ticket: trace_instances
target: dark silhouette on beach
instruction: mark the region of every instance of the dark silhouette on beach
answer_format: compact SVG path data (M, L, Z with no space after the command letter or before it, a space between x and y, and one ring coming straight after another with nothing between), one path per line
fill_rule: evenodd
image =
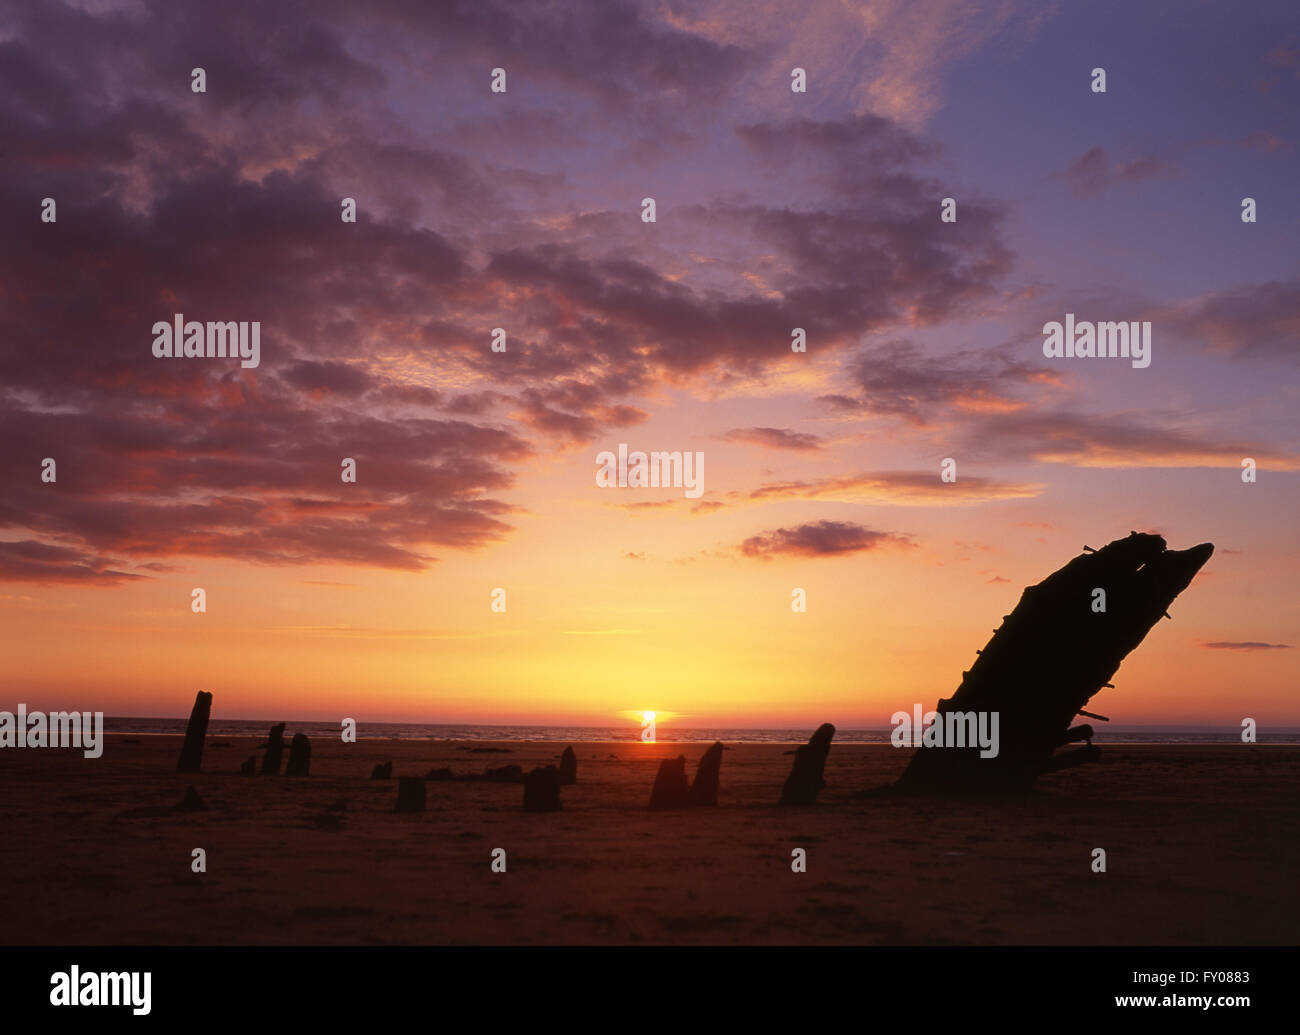
M196 773L200 771L202 754L210 713L213 695L206 691L198 691L187 726L177 771L183 773Z
M780 805L812 805L825 784L823 773L835 729L832 723L824 723L814 733L807 744L797 748L791 772L781 791Z
M698 764L694 785L688 784L685 770L686 764L685 756L662 760L653 786L649 808L656 811L717 805L717 798L723 745L716 741L705 753Z
M1168 550L1162 536L1135 532L1094 552L1090 548L1038 584L1025 589L1019 603L981 652L951 698L938 700L939 723L948 712L999 713L999 741L997 757L981 757L979 747L922 747L917 751L897 785L897 790L951 792L1028 789L1040 774L1097 760L1101 749L1091 744L1092 726L1071 726L1077 714L1105 722L1106 718L1083 710L1091 698L1110 683L1123 658L1138 646L1213 553L1213 544L1205 543L1183 551ZM1057 748L1082 741L1087 745L1057 756ZM1098 590L1104 591L1104 610L1098 610Z
M286 776L294 777L296 776L305 777L309 776L311 748L309 738L301 733L296 733L291 741L289 757L285 772Z
M279 775L283 749L283 737L286 724L280 723L271 727L266 747L266 753L263 758L261 770L262 774Z

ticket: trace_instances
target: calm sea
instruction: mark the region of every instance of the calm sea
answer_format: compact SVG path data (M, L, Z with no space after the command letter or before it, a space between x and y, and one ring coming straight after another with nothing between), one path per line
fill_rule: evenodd
M420 739L480 741L602 742L639 740L640 728L636 723L602 727L469 725L415 723L360 723L357 728L360 739ZM1095 723L1097 743L1128 744L1240 744L1240 729L1218 727L1109 727ZM690 728L661 723L657 730L657 742L700 742L805 744L816 726L785 729L728 728ZM109 733L150 734L184 734L186 718L148 718L106 717L105 728ZM212 720L208 728L208 737L265 736L272 722L265 720ZM836 743L889 743L891 727L871 728L836 728ZM287 721L287 735L300 732L310 737L337 737L340 733L339 722ZM1260 728L1258 744L1300 744L1300 727Z

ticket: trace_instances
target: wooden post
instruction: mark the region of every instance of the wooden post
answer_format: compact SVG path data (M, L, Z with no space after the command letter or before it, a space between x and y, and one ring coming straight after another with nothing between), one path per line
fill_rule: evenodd
M283 750L283 736L285 724L281 723L272 727L269 736L266 754L263 759L262 774L279 775L281 759Z
M206 691L198 691L187 726L185 738L177 768L178 773L199 773L213 695Z

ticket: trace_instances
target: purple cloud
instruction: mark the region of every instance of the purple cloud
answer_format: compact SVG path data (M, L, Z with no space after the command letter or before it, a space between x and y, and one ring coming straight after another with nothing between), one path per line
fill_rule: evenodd
M744 556L766 559L779 555L819 557L853 554L887 545L910 547L914 545L907 535L876 531L857 523L821 520L787 528L781 528L749 537L740 544L739 550Z

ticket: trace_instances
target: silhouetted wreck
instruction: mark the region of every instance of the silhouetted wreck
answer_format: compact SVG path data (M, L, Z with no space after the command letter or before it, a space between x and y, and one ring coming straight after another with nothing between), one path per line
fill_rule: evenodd
M1124 658L1139 644L1210 557L1214 546L1208 542L1183 551L1168 550L1162 536L1135 532L1096 551L1090 549L1036 585L1025 588L1020 601L978 656L952 697L938 701L936 725L965 731L967 745L974 744L972 715L998 713L995 756L978 746L921 746L916 752L895 789L925 792L1002 791L1029 788L1040 774L1097 760L1101 750L1092 744L1092 726L1071 724L1077 715L1107 722L1106 718L1083 710L1093 696L1109 683ZM1087 745L1056 755L1057 748L1083 741Z

